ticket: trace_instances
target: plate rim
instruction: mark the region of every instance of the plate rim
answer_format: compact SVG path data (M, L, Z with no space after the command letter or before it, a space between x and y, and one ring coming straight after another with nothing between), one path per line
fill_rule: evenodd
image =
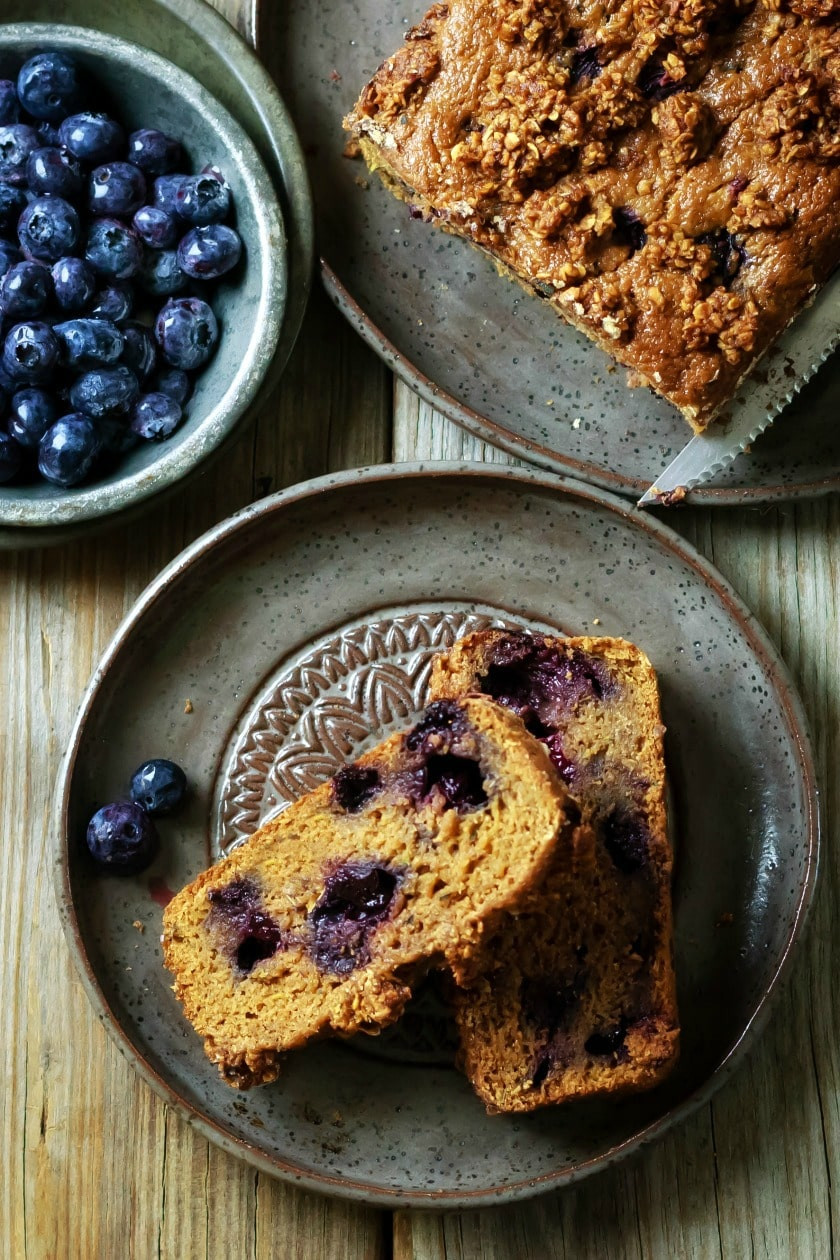
M661 468L654 470L650 481L629 477L567 455L563 455L492 420L458 400L415 366L407 355L398 349L349 291L327 258L321 254L319 261L321 282L329 298L366 344L414 393L448 419L473 436L537 467L635 501L649 489ZM839 471L832 476L792 486L781 484L752 487L716 487L703 483L688 491L683 502L688 506L726 507L761 506L776 503L819 498L840 489ZM684 446L692 435L686 430Z
M255 221L254 240L249 252L262 277L256 303L257 329L234 375L192 434L171 450L166 449L146 468L117 480L82 485L72 497L55 496L45 511L40 500L0 497L0 522L3 528L38 530L103 521L140 506L184 480L239 427L253 406L278 346L289 291L288 236L278 192L254 142L239 120L189 71L144 44L74 22L30 22L13 22L0 24L0 47L6 49L24 41L35 47L46 40L59 48L73 50L83 44L90 56L111 58L120 66L137 53L142 71L150 78L173 87L193 110L205 114L222 140L245 185ZM176 83L168 83L173 70Z
M82 697L58 774L51 813L53 883L59 917L71 958L95 1013L122 1054L159 1097L211 1141L271 1176L324 1193L383 1208L402 1206L450 1210L523 1200L548 1190L565 1188L649 1145L709 1100L731 1075L764 1028L804 932L812 908L818 879L821 838L820 798L807 716L790 672L763 626L723 575L689 543L662 522L597 487L537 470L472 462L424 461L410 463L375 465L321 476L299 483L249 505L215 525L190 544L151 581L123 619L100 658ZM71 785L82 736L104 680L133 629L157 603L170 584L217 547L256 521L334 490L407 478L462 478L523 482L604 508L652 535L698 574L733 617L773 683L797 752L806 803L807 852L791 927L772 974L738 1037L703 1083L669 1111L604 1152L571 1167L509 1184L473 1190L408 1190L368 1184L293 1165L269 1155L256 1144L235 1136L200 1110L165 1081L124 1030L99 983L84 942L70 888L69 870L68 811Z
M157 10L164 10L171 21L184 24L215 52L260 121L261 135L254 134L231 105L223 105L256 147L280 202L286 245L286 298L276 350L263 382L247 412L206 460L170 487L162 487L149 500L72 525L13 524L0 526L0 552L67 545L109 529L117 529L147 513L151 500L160 505L204 473L267 400L280 381L300 333L314 278L314 208L306 161L294 121L278 87L254 48L223 15L203 0L150 0ZM195 79L196 75L181 60L170 56L165 58Z

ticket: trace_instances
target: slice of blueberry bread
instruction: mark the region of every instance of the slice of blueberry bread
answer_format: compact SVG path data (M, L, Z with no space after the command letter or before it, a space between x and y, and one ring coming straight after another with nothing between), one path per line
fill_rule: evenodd
M400 1016L414 980L432 967L446 967L464 984L471 978L484 936L544 873L552 857L562 871L585 859L586 832L541 743L527 734L517 718L483 698L433 703L411 732L391 737L258 830L242 847L208 870L175 897L164 914L163 958L175 977L174 992L226 1081L242 1088L276 1078L282 1054L317 1036L377 1031Z
M656 676L646 656L629 642L607 638L564 639L485 630L462 640L432 666L431 693L435 700L483 693L517 713L546 749L595 834L594 875L571 882L559 868L549 870L539 901L517 916L507 916L489 944L485 971L465 988L455 989L453 999L460 1037L462 1066L489 1110L526 1111L549 1103L650 1088L664 1078L677 1060L679 1033L673 965L671 893L672 854L667 834L662 725Z

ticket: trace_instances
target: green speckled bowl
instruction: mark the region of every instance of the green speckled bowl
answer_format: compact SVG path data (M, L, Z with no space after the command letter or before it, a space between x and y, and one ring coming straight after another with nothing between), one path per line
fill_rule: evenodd
M275 189L251 140L237 122L201 84L167 60L135 44L84 28L47 24L24 23L0 27L0 77L8 77L30 52L47 45L70 51L96 77L127 130L142 126L156 127L182 138L195 170L210 162L223 169L233 191L237 225L245 244L245 258L232 279L213 286L211 298L222 332L218 351L197 381L182 427L163 445L144 444L104 478L67 491L44 483L0 487L0 524L35 529L68 526L98 519L136 505L177 482L223 442L251 406L270 367L278 342L287 292L287 247L282 215Z

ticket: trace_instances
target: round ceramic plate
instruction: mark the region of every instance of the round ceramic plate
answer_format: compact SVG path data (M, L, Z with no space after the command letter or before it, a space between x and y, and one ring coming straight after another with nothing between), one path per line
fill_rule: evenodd
M251 49L233 28L203 0L63 0L58 9L52 0L5 0L2 13L4 23L60 21L90 27L134 41L166 58L196 78L234 117L254 144L279 194L287 240L287 297L277 351L254 406L258 407L277 383L300 330L310 288L313 253L312 203L304 159L293 123L275 85ZM0 528L0 549L50 545L72 541L102 526L96 522L91 525L53 529ZM128 511L108 519L108 526L119 526L136 513Z
M57 797L56 860L59 902L70 946L97 1013L139 1073L208 1136L264 1170L320 1190L383 1204L395 1200L446 1207L522 1197L566 1183L625 1155L708 1097L757 1034L773 991L800 935L817 872L818 824L812 763L800 705L780 660L755 621L714 570L671 531L601 492L530 471L440 465L362 470L325 478L262 501L213 529L175 560L145 592L113 641L88 688L61 775ZM423 705L430 657L466 630L489 623L628 636L648 651L661 679L677 852L675 903L683 1056L670 1082L648 1095L609 1104L583 1104L522 1117L489 1117L452 1064L452 1030L445 1013L428 991L387 1037L324 1042L289 1056L281 1081L242 1095L223 1085L174 999L160 954L161 903L265 818L387 731L408 725ZM85 823L98 805L123 794L135 765L151 756L172 756L184 766L193 789L184 813L162 822L163 854L144 875L124 879L97 873L84 848Z
M638 498L690 438L692 432L674 408L645 389L627 389L627 374L544 304L498 274L490 260L460 240L410 218L407 206L396 200L362 164L342 156L347 138L340 121L380 62L398 48L407 30L429 7L425 0L384 6L377 0L288 0L279 13L283 89L298 127L312 178L325 283L332 298L362 336L424 399L473 433L538 464ZM840 428L835 424L840 398L840 355L836 355L778 422L726 471L689 495L690 502L715 504L756 503L812 495L840 487Z

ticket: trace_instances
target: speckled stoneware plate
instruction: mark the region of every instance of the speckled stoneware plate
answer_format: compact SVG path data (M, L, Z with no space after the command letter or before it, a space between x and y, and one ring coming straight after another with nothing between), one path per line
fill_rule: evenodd
M347 139L340 122L379 63L398 48L406 31L429 7L427 0L382 5L381 0L290 0L277 8L279 54L285 95L298 126L313 183L324 283L334 301L369 344L425 399L469 431L535 463L637 498L691 437L691 431L675 409L645 389L627 389L627 373L540 302L497 274L491 261L462 241L409 217L409 211L366 172L363 162L341 155ZM690 502L714 504L753 503L813 495L840 487L840 356L836 355L778 422L726 471L688 496Z
M98 1015L140 1074L209 1137L266 1171L326 1192L386 1204L396 1200L443 1208L518 1198L567 1183L626 1155L706 1099L758 1034L772 993L800 936L817 869L818 817L812 760L800 704L777 654L752 616L714 570L671 531L601 492L535 472L440 465L375 468L324 478L262 501L213 529L175 560L146 591L115 637L87 691L58 784L55 855L58 897L70 947ZM223 1085L174 999L160 954L161 903L271 813L391 728L408 725L423 705L430 658L468 628L496 623L629 636L649 653L661 677L678 859L675 886L677 966L684 1035L682 1063L668 1085L635 1100L552 1109L528 1117L489 1117L452 1064L452 1032L445 1014L428 991L388 1036L321 1043L290 1056L280 1082L242 1094ZM162 823L163 855L143 876L122 879L97 873L83 846L84 828L96 806L123 794L134 766L149 756L172 756L184 766L193 789L184 813Z
M229 24L203 0L62 0L58 3L43 0L6 0L1 11L4 22L63 22L91 27L135 42L163 56L193 76L232 114L254 145L269 174L281 206L287 245L287 291L277 349L254 404L256 408L278 381L297 337L309 294L313 252L312 204L305 164L295 128L275 84L254 53ZM51 528L0 527L0 549L50 545L83 537L102 522ZM119 525L136 513L131 510L110 517L108 524Z

